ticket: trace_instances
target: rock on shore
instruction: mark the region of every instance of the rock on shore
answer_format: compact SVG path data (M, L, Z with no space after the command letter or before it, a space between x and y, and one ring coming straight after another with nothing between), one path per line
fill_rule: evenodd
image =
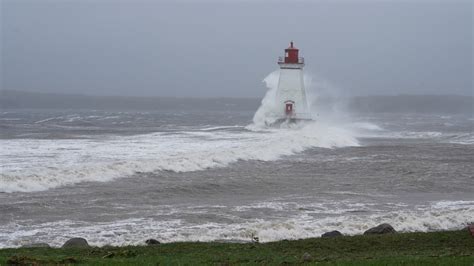
M371 228L364 232L364 235L375 234L385 234L396 233L396 231L390 224L384 223L372 228Z
M82 238L71 238L63 244L62 248L85 248L89 247L89 245L86 239Z
M147 239L145 242L146 244L150 246L151 245L159 245L160 243L158 240L154 239Z
M336 230L334 231L327 232L321 235L321 237L325 238L334 237L342 236L344 235L340 232Z

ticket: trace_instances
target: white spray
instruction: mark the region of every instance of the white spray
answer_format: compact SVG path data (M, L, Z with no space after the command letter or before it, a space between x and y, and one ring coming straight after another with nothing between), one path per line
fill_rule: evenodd
M262 100L261 105L254 115L253 121L256 126L264 126L268 124L272 124L279 118L277 114L276 95L278 85L280 70L276 70L268 75L263 81L268 89L265 96Z
M344 124L350 121L349 116L349 112L346 111L346 102L344 98L340 96L342 94L340 89L321 77L317 76L313 77L305 72L304 76L307 98L310 114L313 120L328 123L341 125L344 120ZM276 70L268 75L263 81L268 89L265 96L262 100L261 105L254 115L253 120L254 125L258 127L264 127L269 124L273 124L278 118L278 108L276 99L280 70Z

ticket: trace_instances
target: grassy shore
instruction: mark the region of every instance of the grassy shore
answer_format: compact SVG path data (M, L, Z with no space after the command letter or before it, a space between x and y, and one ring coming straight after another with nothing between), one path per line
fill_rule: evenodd
M126 265L272 265L295 264L337 265L474 265L474 238L466 231L451 231L447 232L415 233L402 233L382 235L348 236L329 238L317 238L289 241L282 241L267 243L247 243L249 244L187 242L162 244L154 246L138 246L90 248L78 249L50 248L28 248L6 249L0 250L0 265L41 265L50 264Z

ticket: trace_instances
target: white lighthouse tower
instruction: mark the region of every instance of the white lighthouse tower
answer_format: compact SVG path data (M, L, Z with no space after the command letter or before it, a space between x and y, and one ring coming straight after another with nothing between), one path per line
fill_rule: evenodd
M307 102L306 94L305 90L303 69L304 65L304 58L299 57L299 50L291 42L289 47L285 50L285 57L279 57L278 63L280 67L280 72L278 86L276 94L276 103L278 120L294 122L300 120L307 120L311 119Z

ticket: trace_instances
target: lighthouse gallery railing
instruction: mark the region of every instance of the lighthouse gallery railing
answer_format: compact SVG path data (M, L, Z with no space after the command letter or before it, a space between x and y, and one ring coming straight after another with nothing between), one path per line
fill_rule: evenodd
M278 59L278 63L285 63L285 57L279 57ZM304 64L304 59L303 57L299 57L298 60L298 62L296 63L300 64Z

